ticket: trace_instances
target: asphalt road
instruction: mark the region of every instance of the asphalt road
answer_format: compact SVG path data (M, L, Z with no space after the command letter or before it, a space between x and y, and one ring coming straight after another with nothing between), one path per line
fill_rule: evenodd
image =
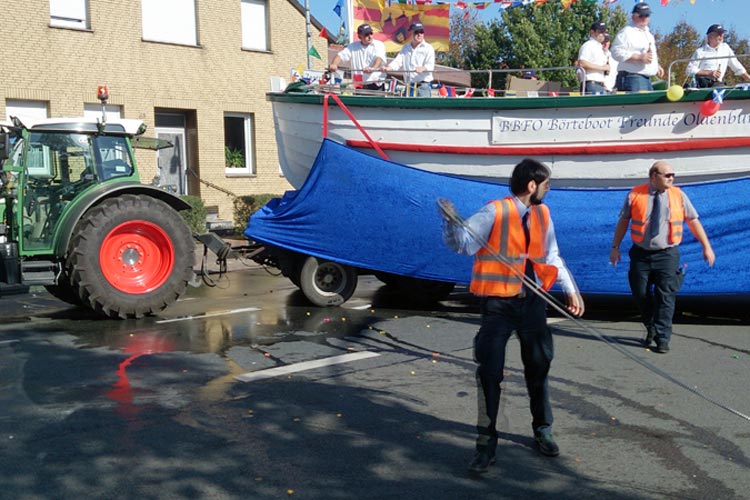
M67 306L41 291L0 301L0 497L18 499L117 498L336 499L363 498L493 499L497 498L746 499L750 483L750 420L727 409L750 416L750 334L746 305L682 300L670 354L660 356L639 346L642 331L628 300L591 300L584 325L554 317L555 353L550 382L560 458L544 458L534 449L517 340L511 340L502 404L502 432L497 462L484 477L470 476L465 469L472 456L477 393L471 347L478 320L476 304L461 290L432 310L413 306L369 277L362 277L356 296L341 309L312 308L288 281L257 269L232 271L214 286L194 290L159 317L135 321L103 320ZM261 379L273 368L291 371ZM310 368L305 362L341 362Z

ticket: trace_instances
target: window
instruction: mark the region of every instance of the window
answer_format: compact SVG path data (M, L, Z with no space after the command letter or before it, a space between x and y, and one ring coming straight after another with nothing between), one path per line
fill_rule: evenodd
M50 0L50 25L54 27L58 27L78 29L84 30L89 29L88 10L88 0Z
M268 9L266 0L241 0L241 7L242 39L242 48L246 49L266 51L270 50L268 39Z
M226 113L224 119L225 149L225 171L228 176L243 175L251 175L255 174L254 162L254 120L253 115L235 114Z
M101 120L102 116L102 108L101 104L84 104L84 117L96 120ZM121 106L108 104L106 107L106 113L107 121L120 120L122 117L122 111Z
M6 114L8 119L14 116L18 117L23 122L30 126L31 122L35 122L38 120L48 118L48 107L47 102L41 101L7 99L6 102Z
M197 45L197 29L195 0L141 0L142 6L142 18L143 40L189 45Z

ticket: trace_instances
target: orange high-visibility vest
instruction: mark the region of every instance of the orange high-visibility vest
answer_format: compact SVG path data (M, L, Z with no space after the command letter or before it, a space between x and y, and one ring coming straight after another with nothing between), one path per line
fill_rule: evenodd
M631 205L631 238L636 244L644 241L645 233L647 226L647 216L649 197L649 184L645 184L634 187L629 194ZM685 216L681 190L677 187L673 186L667 189L670 217L669 215L670 230L668 238L669 244L676 245L681 242L683 234L683 223Z
M522 287L522 281L527 258L531 259L534 271L540 279L545 290L549 290L557 278L558 269L554 266L544 263L547 252L545 242L550 220L548 207L541 205L532 205L528 222L530 237L530 242L527 252L524 232L520 215L513 199L509 197L493 201L496 213L494 223L486 246L480 249L475 255L470 290L474 295L485 296L511 297L520 294ZM510 267L497 258L498 253L510 261Z

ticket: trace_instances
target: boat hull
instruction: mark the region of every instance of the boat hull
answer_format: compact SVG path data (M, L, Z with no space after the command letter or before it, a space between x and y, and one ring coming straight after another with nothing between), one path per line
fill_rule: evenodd
M573 96L546 98L479 98L461 99L342 96L340 100L369 136L370 142L342 108L331 100L325 122L327 137L373 155L377 154L374 143L383 149L390 160L424 170L493 182L507 182L514 165L527 156L539 159L552 167L555 186L593 188L626 187L642 181L654 160L666 160L673 164L682 184L743 177L750 173L750 91L730 88L718 112L710 117L701 114L702 105L712 94L706 91L689 92L680 102L669 102L664 92L599 96ZM282 172L295 188L302 187L324 136L324 97L318 94L270 93L267 98L272 102Z

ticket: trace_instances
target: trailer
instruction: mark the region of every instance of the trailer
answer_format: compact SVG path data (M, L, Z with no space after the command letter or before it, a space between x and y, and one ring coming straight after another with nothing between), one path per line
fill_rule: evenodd
M461 215L468 217L489 201L509 195L508 185L430 172L374 157L328 139L322 144L309 174L301 187L273 200L251 217L244 233L258 248L257 261L277 267L317 306L341 305L353 295L359 274L373 274L390 286L400 289L410 297L427 301L439 300L448 295L456 284L466 285L471 278L472 257L453 253L442 241L442 220L436 207L436 200L443 197L452 200ZM688 232L680 248L685 268L689 272L681 293L688 295L747 295L750 291L750 268L744 260L746 242L750 236L750 178L740 178L681 186L695 204L717 255L716 264L711 269L703 263L701 246ZM614 227L629 189L553 189L544 199L551 210L561 254L584 294L629 296L626 251L622 265L613 268L608 261Z

